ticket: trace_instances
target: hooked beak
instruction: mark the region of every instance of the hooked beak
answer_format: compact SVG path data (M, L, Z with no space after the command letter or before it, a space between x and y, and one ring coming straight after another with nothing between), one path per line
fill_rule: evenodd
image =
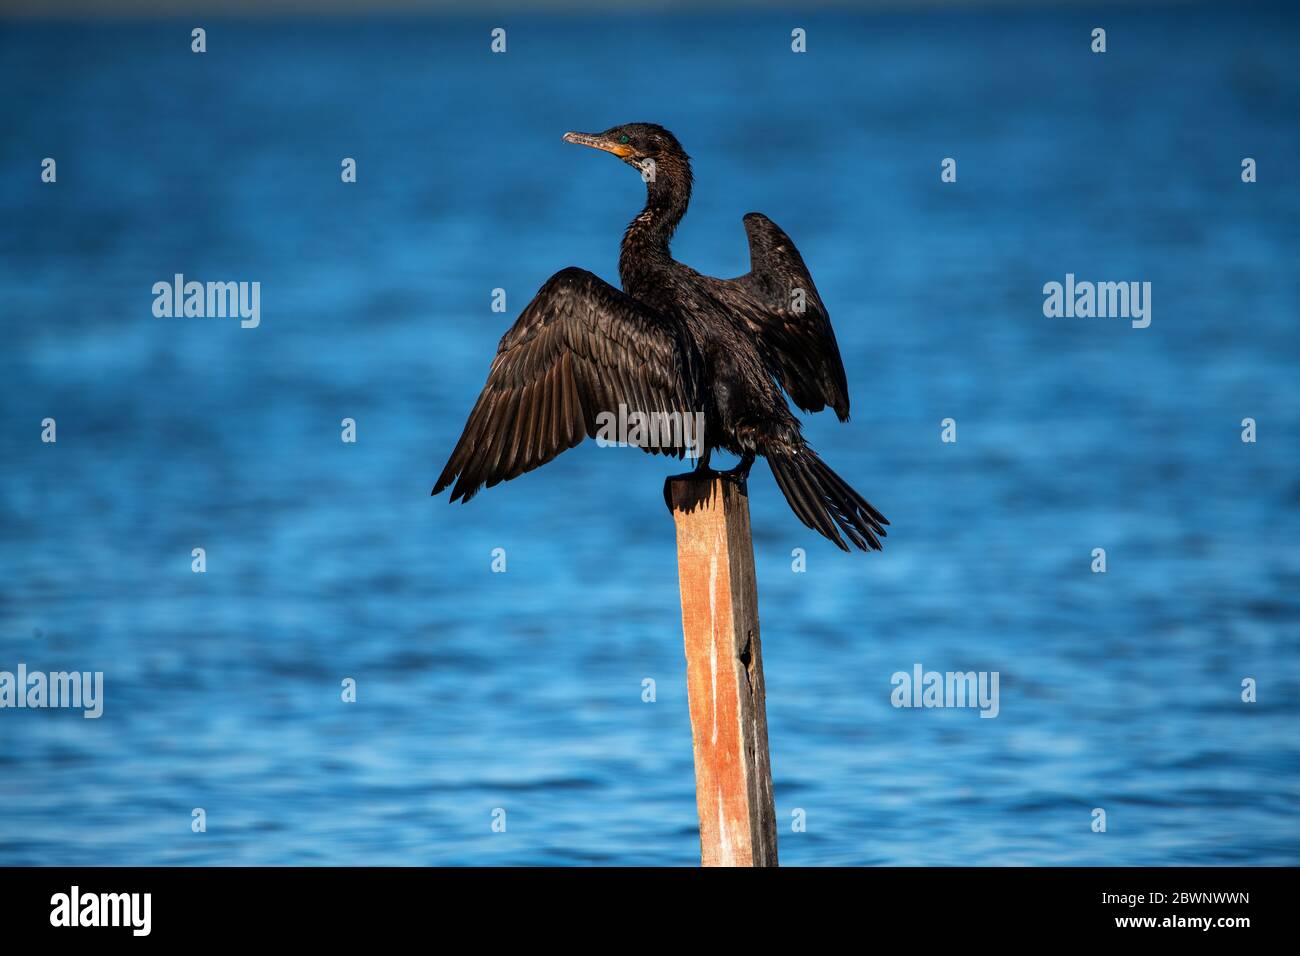
M635 152L631 145L615 143L598 135L576 132L568 132L562 137L565 142L586 146L608 152L620 158L627 158Z

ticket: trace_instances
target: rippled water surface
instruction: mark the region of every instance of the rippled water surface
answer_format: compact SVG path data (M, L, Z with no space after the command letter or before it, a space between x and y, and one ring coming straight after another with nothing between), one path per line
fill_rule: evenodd
M674 251L703 272L733 276L748 268L741 215L762 209L797 240L834 318L854 398L852 423L810 418L809 439L894 522L884 554L844 556L800 526L761 466L751 484L781 856L789 864L1297 864L1300 553L1299 397L1298 18L1285 8L1106 10L1110 53L1088 53L1088 11L802 15L810 52L789 53L790 16L510 19L508 55L488 54L486 20L210 23L207 55L189 53L189 23L13 24L0 28L5 134L0 139L0 668L103 670L107 703L99 721L60 711L0 710L0 864L694 864L698 848L673 536L659 488L675 462L586 446L461 508L428 496L506 325L549 274L575 263L616 282L617 241L643 190L627 167L560 143L561 132L650 119L675 130L695 159L696 197ZM151 285L178 272L197 279L261 281L261 324L153 317ZM925 668L1000 672L1000 715L890 707L891 673ZM1152 282L1152 324L1043 317L1041 286L1065 277ZM358 158L359 183L339 183L341 157ZM57 185L38 182L44 156L58 159ZM939 162L958 158L958 183L939 183ZM1243 156L1258 160L1259 183L1239 181ZM493 288L507 289L510 314L489 311ZM44 417L57 419L57 445L38 441ZM956 419L958 443L939 442L940 420ZM1240 702L1242 678L1258 680L1258 703ZM342 678L357 679L357 703L339 702ZM506 549L508 573L490 573L491 549ZM357 420L357 444L339 441L342 418ZM207 549L207 574L190 572L193 547ZM1258 421L1258 443L1239 440L1244 417ZM1107 574L1089 572L1096 547L1107 549ZM207 810L207 833L190 832L194 807ZM807 549L807 573L791 572L793 548ZM1095 807L1108 811L1106 834L1089 830Z

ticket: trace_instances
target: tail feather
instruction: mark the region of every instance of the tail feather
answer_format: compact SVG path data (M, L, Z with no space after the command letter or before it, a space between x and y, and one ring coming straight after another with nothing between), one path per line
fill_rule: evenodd
M823 535L843 551L851 550L840 536L839 530L860 550L883 550L879 539L886 536L884 527L889 521L820 459L812 449L805 447L792 454L767 456L776 482L796 515L807 526Z

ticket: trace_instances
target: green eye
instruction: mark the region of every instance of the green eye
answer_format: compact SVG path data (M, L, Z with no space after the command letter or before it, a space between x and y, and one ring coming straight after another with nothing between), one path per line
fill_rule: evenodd
M622 134L619 138L618 142L621 144L627 144L631 138L626 134Z

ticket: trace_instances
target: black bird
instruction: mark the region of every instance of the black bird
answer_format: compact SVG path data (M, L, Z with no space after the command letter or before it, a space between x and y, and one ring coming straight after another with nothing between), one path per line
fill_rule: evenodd
M779 226L757 212L743 216L752 259L749 273L727 281L705 276L672 258L668 244L689 203L692 181L689 158L672 133L657 124L632 123L597 134L566 132L563 140L609 152L638 170L647 187L647 205L629 224L620 247L621 292L586 270L570 266L549 278L500 342L487 382L433 491L435 495L454 483L450 499L467 501L480 490L539 467L588 436L597 437L603 412L616 415L620 406L646 413L704 415L697 474L713 474L708 461L714 448L741 456L736 468L721 475L743 482L757 454L765 457L783 494L801 521L848 552L840 531L858 548L880 550L886 519L822 461L805 442L781 390L807 413L831 407L842 422L849 418L849 398L845 372L828 315L799 252ZM667 447L636 435L643 450L683 457L685 442Z

